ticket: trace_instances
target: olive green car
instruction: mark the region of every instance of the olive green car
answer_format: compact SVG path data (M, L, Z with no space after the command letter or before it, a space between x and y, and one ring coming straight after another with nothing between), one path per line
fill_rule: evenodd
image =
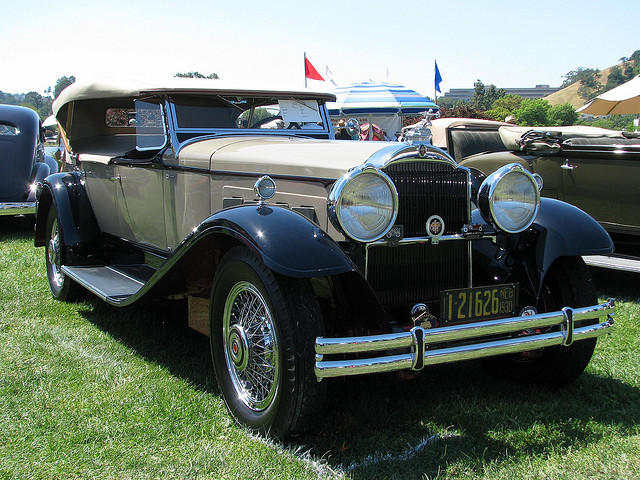
M556 127L520 127L503 123L469 119L439 119L433 121L434 144L447 150L460 164L486 176L507 164L518 163L529 171L540 175L544 181L541 193L544 197L555 198L575 205L593 217L611 234L618 251L631 253L635 244L640 244L640 138L633 134L586 126Z

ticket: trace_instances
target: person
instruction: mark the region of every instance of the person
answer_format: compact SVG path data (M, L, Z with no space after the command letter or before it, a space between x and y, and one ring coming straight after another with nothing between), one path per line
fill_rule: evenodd
M336 127L335 134L335 138L339 140L351 140L352 138L350 134L348 133L345 119L341 119L337 122Z

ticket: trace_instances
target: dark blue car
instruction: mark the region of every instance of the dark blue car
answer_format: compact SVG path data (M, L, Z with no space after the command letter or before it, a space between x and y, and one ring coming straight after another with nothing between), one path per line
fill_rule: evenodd
M26 215L35 213L36 199L36 186L47 176L58 171L57 162L51 157L45 154L43 145L44 139L43 131L38 114L29 108L10 105L0 105L0 215Z

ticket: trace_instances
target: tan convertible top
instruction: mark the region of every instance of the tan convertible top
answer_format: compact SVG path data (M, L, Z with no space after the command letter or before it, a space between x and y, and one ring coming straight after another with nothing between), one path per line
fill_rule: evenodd
M533 131L551 132L558 136L566 138L575 137L612 137L623 138L620 131L616 131L597 127L585 126L541 127L509 126L503 126L499 128L500 137L508 150L520 151L520 146L517 142L526 132Z
M104 98L131 98L146 94L167 93L192 93L220 95L225 94L252 95L260 96L265 94L279 96L284 95L299 98L306 98L323 99L327 101L335 101L335 95L324 91L315 91L298 88L269 87L246 84L231 83L213 79L171 77L148 79L97 77L79 80L63 90L53 104L53 114L57 116L58 112L63 105L76 100Z

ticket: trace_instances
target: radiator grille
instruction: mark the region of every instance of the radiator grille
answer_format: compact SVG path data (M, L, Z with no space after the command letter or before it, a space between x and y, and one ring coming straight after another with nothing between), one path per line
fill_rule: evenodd
M373 247L368 250L368 278L371 285L383 306L396 306L421 302L438 302L440 290L468 287L468 241L446 241L436 245L426 244L417 244L394 247Z
M399 209L396 224L403 225L405 236L418 235L426 235L426 220L433 215L438 215L444 219L446 229L445 234L460 233L463 225L468 222L468 210L469 206L468 189L468 174L465 170L457 169L451 165L443 162L427 161L418 162L401 162L390 165L384 170L394 183L398 192L399 200Z
M430 243L405 245L394 247L374 247L369 249L367 259L368 281L384 306L395 306L425 302L438 302L440 290L466 287L469 283L469 249L468 240L441 241L437 246ZM464 224L469 223L468 172L447 163L425 160L412 162L399 162L388 165L384 170L395 184L399 199L399 208L396 224L403 225L405 238L413 236L426 236L426 220L434 214L443 218L445 225L445 235L459 234Z

